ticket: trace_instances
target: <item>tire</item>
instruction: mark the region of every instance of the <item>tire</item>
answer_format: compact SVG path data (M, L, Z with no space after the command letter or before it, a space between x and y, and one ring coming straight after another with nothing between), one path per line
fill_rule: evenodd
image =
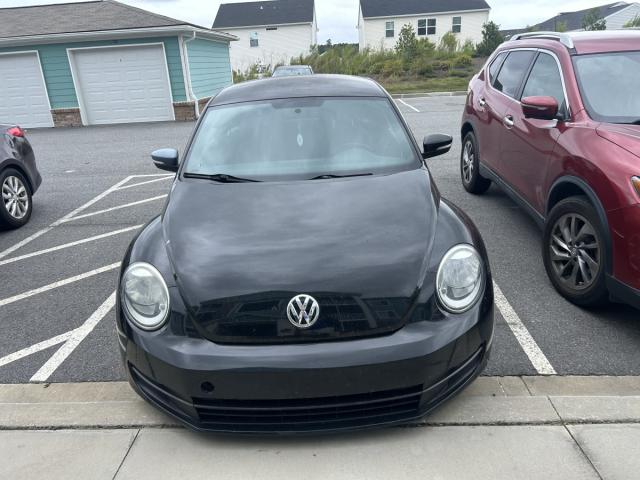
M606 304L609 297L606 285L606 241L606 235L595 209L585 197L577 196L562 200L552 209L545 223L543 238L543 258L546 271L552 283L558 292L574 304L584 307L594 307Z
M479 164L478 144L474 132L468 132L465 136L462 143L462 149L460 159L460 169L461 179L464 189L473 194L483 194L488 190L491 184L491 180L485 178L480 175Z
M12 168L8 168L0 173L0 226L6 229L15 229L23 226L29 221L32 211L32 193L28 182L21 172Z

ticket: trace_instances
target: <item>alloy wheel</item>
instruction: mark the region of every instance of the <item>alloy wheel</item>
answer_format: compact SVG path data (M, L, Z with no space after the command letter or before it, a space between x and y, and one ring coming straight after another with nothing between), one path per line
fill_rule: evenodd
M600 271L600 245L593 225L583 216L573 213L569 213L560 217L554 225L551 234L549 245L552 265L557 278L568 287L574 290L583 290L591 286L597 278Z
M467 141L464 147L462 159L462 173L463 179L466 184L470 183L473 177L475 155L473 145L471 141Z
M1 196L6 210L14 219L19 220L25 217L29 209L29 199L27 190L21 179L15 176L7 176L2 184L1 191Z

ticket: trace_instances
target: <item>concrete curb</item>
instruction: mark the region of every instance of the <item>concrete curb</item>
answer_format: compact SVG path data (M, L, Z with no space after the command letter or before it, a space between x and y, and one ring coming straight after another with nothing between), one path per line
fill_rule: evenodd
M433 97L443 97L460 96L464 96L468 95L466 91L453 91L449 92L436 92L414 93L406 93L392 94L393 98L401 99L410 98Z
M480 377L462 393L422 421L416 422L412 426L550 425L640 423L640 377ZM180 427L179 422L163 414L138 397L125 382L58 384L28 384L0 385L0 430L83 429L149 428Z

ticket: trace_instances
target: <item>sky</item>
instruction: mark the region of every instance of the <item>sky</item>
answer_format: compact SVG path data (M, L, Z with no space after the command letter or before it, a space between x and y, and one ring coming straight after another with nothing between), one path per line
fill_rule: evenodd
M556 0L487 0L492 8L490 19L499 24L502 29L513 28L520 28L538 23L564 11L578 10L614 2L611 0L566 0L561 3ZM346 42L357 43L358 36L356 28L358 19L358 8L359 0L315 0L319 31L318 36L319 43L325 43L328 38L334 43ZM122 2L168 16L200 25L210 27L214 20L220 3L235 3L242 0L153 0L119 0ZM0 0L0 7L6 7L58 3L66 0Z

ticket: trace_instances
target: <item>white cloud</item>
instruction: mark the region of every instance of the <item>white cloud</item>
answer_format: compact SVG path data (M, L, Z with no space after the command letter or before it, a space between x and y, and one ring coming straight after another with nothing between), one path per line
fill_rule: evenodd
M570 0L560 3L555 0L536 0L532 1L514 0L488 0L492 7L491 18L503 28L517 28L535 24L559 13L559 9L566 11L583 9L604 4L604 0ZM344 42L357 42L358 0L316 0L319 31L318 40L323 43L329 38L335 43ZM220 3L235 3L242 0L211 1L207 0L119 0L126 3L158 13L208 27L212 25ZM1 7L32 5L48 3L59 3L55 0L0 0Z

